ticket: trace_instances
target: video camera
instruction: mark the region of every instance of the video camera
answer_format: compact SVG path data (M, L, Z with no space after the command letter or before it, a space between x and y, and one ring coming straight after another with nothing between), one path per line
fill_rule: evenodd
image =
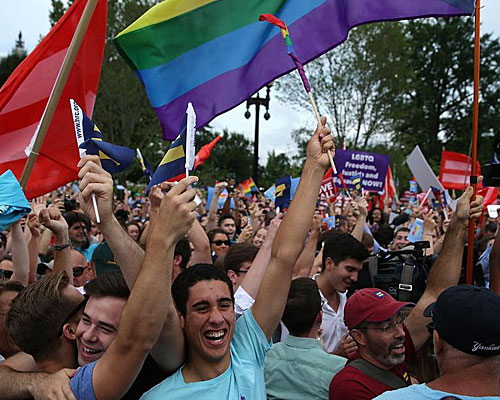
M483 181L484 186L500 187L500 139L497 139L493 145L495 161L489 164L485 164L483 174L484 176L484 183Z
M381 252L371 257L364 265L358 276L358 282L351 286L348 293L348 297L361 288L375 287L385 291L395 298L401 301L407 301L416 303L425 290L427 278L431 265L430 257L426 256L425 252L430 246L429 242L425 241L412 243L401 250L389 252Z

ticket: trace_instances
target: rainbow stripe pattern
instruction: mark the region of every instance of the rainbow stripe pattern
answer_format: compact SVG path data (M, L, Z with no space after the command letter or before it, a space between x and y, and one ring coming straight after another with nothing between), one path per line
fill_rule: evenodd
M197 111L198 128L204 126L216 116L236 106L267 84L294 69L295 65L291 58L282 50L283 42L281 35L272 25L259 22L259 15L266 13L273 14L287 23L288 27L294 34L294 48L304 64L343 42L351 28L364 23L432 16L470 15L473 11L473 0L229 0L166 0L153 7L113 39L118 50L144 85L152 105L161 122L165 139L174 140L189 101Z

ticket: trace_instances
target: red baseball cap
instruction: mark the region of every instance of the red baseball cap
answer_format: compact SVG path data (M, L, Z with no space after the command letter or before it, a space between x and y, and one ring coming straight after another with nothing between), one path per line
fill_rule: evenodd
M397 301L389 294L377 288L364 288L354 293L347 301L344 311L344 317L346 326L350 330L355 328L363 322L382 322L390 319L405 306L414 306L414 303Z

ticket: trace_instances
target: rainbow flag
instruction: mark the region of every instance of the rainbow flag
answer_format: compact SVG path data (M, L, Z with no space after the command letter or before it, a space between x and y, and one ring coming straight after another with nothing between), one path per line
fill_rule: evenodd
M258 191L257 186L256 187L254 180L253 182L253 178L250 177L241 183L240 184L237 188L241 191L246 195L250 195L252 191L252 189L254 189L253 191Z
M234 107L277 78L295 69L295 63L283 49L283 39L280 34L271 24L264 24L258 21L261 14L272 14L285 21L294 36L294 48L303 63L307 63L344 41L352 27L365 23L421 17L468 15L473 13L473 0L279 0L166 0L152 8L113 39L118 50L144 85L153 107L161 122L165 139L170 140L174 139L188 103L192 102L197 112L198 128L202 127L218 115Z

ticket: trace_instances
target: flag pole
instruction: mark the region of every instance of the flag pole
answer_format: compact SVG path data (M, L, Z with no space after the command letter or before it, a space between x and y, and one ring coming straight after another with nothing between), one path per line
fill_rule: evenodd
M23 170L20 180L21 187L25 190L30 176L46 134L50 125L53 115L58 104L63 90L66 83L89 24L97 4L97 0L88 0L77 27L53 87L46 106L36 132L36 138L27 161Z
M474 190L472 201L476 198L477 184L477 148L478 128L479 106L478 102L479 90L480 55L480 0L476 0L475 9L475 34L474 57L474 82L473 105L473 120L472 143L472 147L471 151L472 161L470 182ZM467 259L466 282L468 284L473 284L473 257L475 225L475 221L470 218L468 229L468 246Z
M321 118L318 111L316 104L311 91L307 91L308 95L314 111L318 124L321 125ZM337 174L336 166L335 165L330 149L328 149L327 152L329 159L333 172L333 174Z

